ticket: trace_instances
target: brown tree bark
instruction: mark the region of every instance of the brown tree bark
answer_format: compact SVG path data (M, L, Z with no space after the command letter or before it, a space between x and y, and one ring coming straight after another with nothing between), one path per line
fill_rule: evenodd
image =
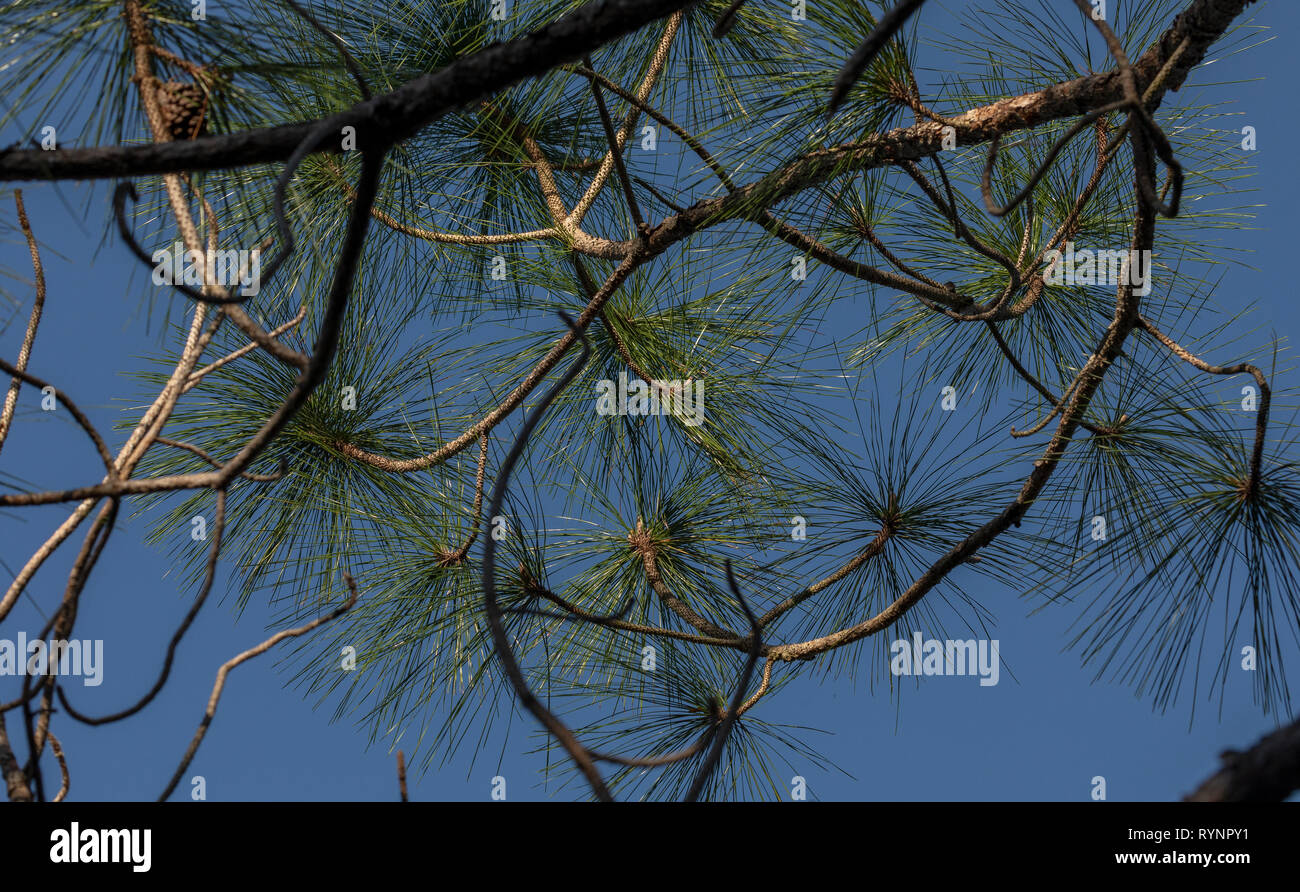
M1190 794L1184 797L1184 801L1205 802L1280 802L1300 787L1300 717L1293 723L1262 738L1245 752L1227 750L1220 754L1222 767Z

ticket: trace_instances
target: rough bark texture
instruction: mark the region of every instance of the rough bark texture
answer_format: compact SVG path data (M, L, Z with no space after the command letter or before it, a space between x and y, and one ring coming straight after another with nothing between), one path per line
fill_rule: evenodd
M11 148L0 151L0 180L82 179L120 177L235 167L286 160L311 131L328 120L339 130L345 126L356 126L359 149L406 139L452 109L467 106L517 82L579 59L601 46L693 4L696 0L594 0L560 19L518 39L491 46L329 118L168 144L47 151ZM321 150L341 151L341 140L334 140Z
M690 4L692 0L597 0L526 37L493 46L327 119L338 127L357 126L359 143L376 138L406 139L440 115L498 91L526 77L539 75ZM13 148L0 151L0 180L87 179L221 168L285 160L321 120L161 145L76 149L53 152ZM1123 97L1118 71L1073 80L967 112L958 118L958 144L968 145L1058 118L1078 115ZM939 150L942 125L929 122L883 134L847 150L842 147L813 154L720 201L735 214L738 204L793 193L822 174L826 165L869 167L904 159L913 159ZM1168 88L1177 91L1188 73L1251 0L1196 0L1134 64L1140 85L1147 84L1187 39L1166 81ZM719 210L711 203L687 210L698 215ZM337 142L321 150L340 151Z
M32 795L24 772L15 757L7 735L3 713L0 713L0 773L4 778L8 799L12 802L28 802L32 800Z

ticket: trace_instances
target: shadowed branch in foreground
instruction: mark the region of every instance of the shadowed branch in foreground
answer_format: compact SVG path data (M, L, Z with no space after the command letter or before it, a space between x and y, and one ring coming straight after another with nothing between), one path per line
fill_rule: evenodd
M1291 724L1265 736L1244 752L1227 750L1220 754L1222 767L1183 800L1195 802L1281 802L1300 787L1300 718Z

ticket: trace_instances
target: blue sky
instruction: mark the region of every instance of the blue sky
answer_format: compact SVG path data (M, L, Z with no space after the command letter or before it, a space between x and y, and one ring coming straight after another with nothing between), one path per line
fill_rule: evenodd
M974 678L936 678L906 692L900 705L846 678L818 683L810 677L766 703L763 719L824 729L802 737L846 773L795 762L786 774L805 776L811 795L826 800L1087 800L1094 776L1105 776L1109 800L1178 799L1213 770L1219 750L1248 744L1275 726L1251 701L1249 680L1238 671L1230 679L1224 704L1186 697L1163 715L1126 685L1094 680L1076 653L1063 651L1071 614L1049 610L1029 617L1030 605L1004 586L974 591L994 617L1005 667L1000 684L981 689ZM103 184L66 183L58 188L27 183L23 188L32 224L42 244L49 294L30 369L67 389L105 431L133 407L123 396L139 391L121 373L158 347L160 317L142 297L149 286L116 240L99 244L111 191ZM332 722L332 705L314 709L269 655L237 669L229 679L218 715L189 774L204 776L209 800L387 800L397 797L394 758L385 739L367 747L368 730L348 717ZM1259 205L1255 219L1224 235L1224 249L1239 259L1213 300L1227 309L1255 302L1254 324L1286 336L1300 327L1290 276L1297 200L1291 148L1300 143L1290 31L1300 17L1293 3L1270 2L1253 7L1254 20L1274 39L1195 71L1189 79L1257 129L1256 175L1241 183L1240 203ZM56 726L71 760L73 800L134 800L156 798L190 740L220 663L266 637L275 616L257 601L239 614L233 596L206 606L181 649L169 684L148 710L128 721L93 730L64 720ZM87 711L104 712L131 703L153 680L170 634L187 607L184 590L169 572L168 550L144 544L147 525L127 517L82 599L77 636L106 640L105 683L92 694L72 685L73 699ZM506 746L498 733L485 742L474 765L468 749L423 773L411 770L412 799L485 800L495 775L505 776L511 801L548 798L538 774L537 740L517 732ZM42 489L94 478L94 455L63 413L41 413L33 389L25 387L15 428L0 458L0 475L15 475ZM6 580L62 516L58 508L0 513L0 573ZM56 603L75 549L66 546L41 572L29 592L42 606ZM0 339L5 357L17 353L32 294L14 283L9 289L22 303ZM920 33L927 38L967 4L937 2L926 7ZM0 265L27 275L25 246L12 230L0 245ZM29 600L1 630L40 627ZM12 197L0 195L0 216L13 221ZM931 68L943 65L933 45L920 58ZM12 678L0 683L0 700L15 695ZM1284 372L1276 386L1295 385L1295 372ZM520 715L512 724L532 732L531 719ZM17 132L0 132L0 144L15 141Z

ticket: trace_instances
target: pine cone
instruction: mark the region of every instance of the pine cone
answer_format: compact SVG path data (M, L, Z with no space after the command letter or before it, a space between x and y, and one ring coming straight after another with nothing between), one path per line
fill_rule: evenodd
M195 83L175 81L160 82L158 93L163 120L173 140L186 140L195 138L206 133L206 110L207 100L204 91Z

